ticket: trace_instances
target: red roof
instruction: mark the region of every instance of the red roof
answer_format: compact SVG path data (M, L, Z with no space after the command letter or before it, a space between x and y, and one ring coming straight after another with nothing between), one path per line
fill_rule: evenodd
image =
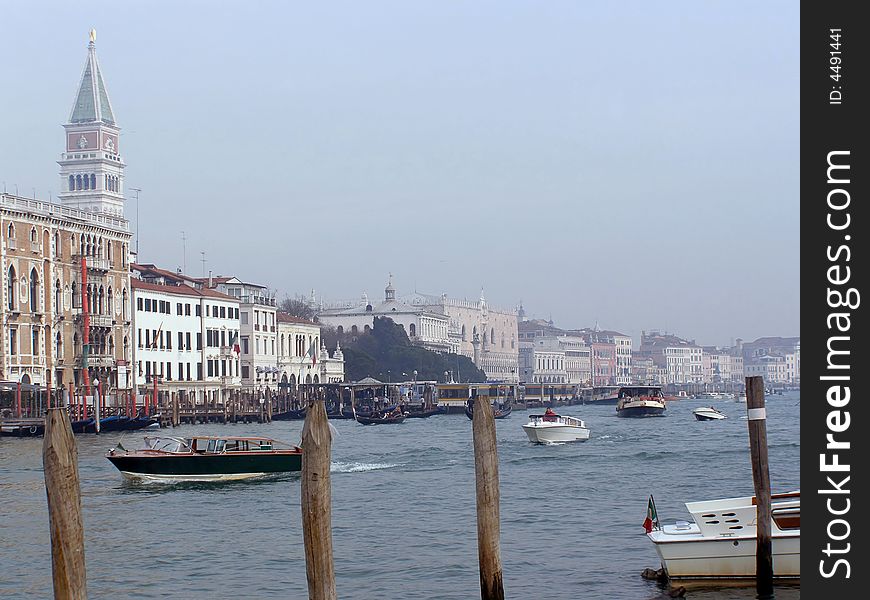
M131 282L131 288L163 293L179 295L202 297L207 297L238 302L237 298L209 289L199 289L186 285L170 285L153 283L138 279L132 277Z
M278 322L303 324L319 326L318 324L306 319L299 317L294 316L289 314L285 312L277 311L276 314L276 319Z

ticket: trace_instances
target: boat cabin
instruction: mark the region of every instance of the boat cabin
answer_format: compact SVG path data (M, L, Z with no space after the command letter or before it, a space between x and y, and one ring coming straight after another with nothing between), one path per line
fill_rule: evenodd
M145 437L145 450L167 453L220 454L238 452L270 452L274 450L284 448L275 448L276 444L283 447L285 445L268 438L228 437L203 436L188 438L164 437Z
M631 386L623 386L619 388L618 397L619 399L630 398L656 398L663 401L662 386L640 385L633 385Z

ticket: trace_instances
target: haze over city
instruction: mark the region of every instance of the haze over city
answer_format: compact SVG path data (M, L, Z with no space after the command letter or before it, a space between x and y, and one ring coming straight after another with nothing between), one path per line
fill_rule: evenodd
M48 15L25 4L4 4L3 34L9 49L0 59L8 88L1 101L0 177L6 190L47 200L61 189L57 164L90 30L96 28L99 57L121 133L126 170L126 216L139 236L140 260L198 275L211 271L278 288L280 296L315 292L327 301L382 293L390 272L399 295L415 291L477 299L482 288L491 305L509 307L522 302L531 317L551 318L564 327L606 326L638 337L641 329L663 328L705 344L729 344L733 338L799 334L798 9L797 4L594 3L340 3L323 6L265 2L233 5L152 3L111 10L112 2L54 6ZM137 221L133 188L141 188Z

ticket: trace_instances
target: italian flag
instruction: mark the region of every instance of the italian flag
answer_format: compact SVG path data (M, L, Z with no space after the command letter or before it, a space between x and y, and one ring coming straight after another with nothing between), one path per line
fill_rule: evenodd
M657 529L658 527L658 520L657 513L653 497L651 494L648 503L647 513L643 525L646 533L651 533L654 523Z
M308 354L309 354L312 360L312 364L316 366L317 360L317 354L318 354L316 346L314 341L313 340L310 346Z

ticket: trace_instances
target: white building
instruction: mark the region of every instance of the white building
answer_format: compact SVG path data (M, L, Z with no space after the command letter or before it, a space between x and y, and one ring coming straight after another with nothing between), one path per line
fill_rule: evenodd
M490 307L482 294L477 302L448 298L446 294L438 296L416 293L403 298L403 302L449 318L448 334L451 351L471 358L475 365L486 373L488 379L509 382L519 382L519 367L518 320L516 310Z
M339 345L331 358L322 341L320 326L312 322L278 311L277 316L278 350L278 367L281 387L287 387L292 391L299 383L338 383L344 381L344 361L342 352Z
M592 374L591 349L583 338L572 336L531 336L519 342L519 375L520 381L532 383L563 383L581 385L591 385Z
M211 289L191 286L192 279L148 265L133 265L133 271L140 277L130 280L133 291L133 387L142 393L152 385L156 376L162 389L207 395L212 398L240 385L239 334L239 303L237 299Z
M456 348L451 343L448 330L449 326L449 318L442 313L396 299L396 293L390 279L384 291L384 301L374 304L369 303L366 295L356 304L341 303L319 311L318 318L320 322L336 328L339 333L359 334L369 331L373 327L374 317L388 317L402 327L412 342L425 348L437 352L455 352Z
M205 286L219 291L237 299L240 305L241 378L243 387L258 389L275 388L279 380L277 338L276 304L274 293L264 286L243 282L235 277L219 277L199 279Z
M656 332L642 332L641 356L652 358L655 364L663 369L667 375L663 384L680 384L703 383L704 379L703 349L692 342L685 340L673 335Z

